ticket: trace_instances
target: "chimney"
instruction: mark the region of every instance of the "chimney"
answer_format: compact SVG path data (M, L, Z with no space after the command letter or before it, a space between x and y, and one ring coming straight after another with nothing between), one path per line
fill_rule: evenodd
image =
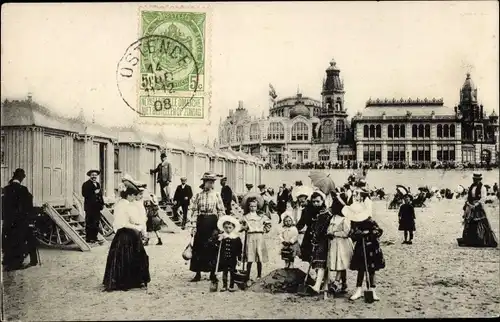
M238 101L238 109L243 109L243 101L239 100L241 101Z
M33 94L30 92L28 92L27 97L28 102L32 102L32 100Z
M483 109L483 105L480 105L480 118L483 119L484 118Z

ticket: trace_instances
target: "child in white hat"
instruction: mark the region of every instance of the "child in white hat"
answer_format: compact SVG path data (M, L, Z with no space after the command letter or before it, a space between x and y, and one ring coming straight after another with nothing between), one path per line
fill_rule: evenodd
M281 255L282 258L285 262L286 268L293 268L294 261L295 257L300 255L300 246L298 242L299 233L292 218L291 211L285 212L285 214L283 221L283 227L280 233L279 237L282 244Z
M242 253L242 241L238 234L240 230L240 223L234 216L225 215L218 219L217 225L219 230L224 232L219 236L219 240L221 243L220 248L219 267L218 271L223 273L223 286L220 292L224 292L228 290L231 292L235 292L234 282L234 278L236 271L237 264L241 261ZM229 289L228 286L228 274L229 276Z

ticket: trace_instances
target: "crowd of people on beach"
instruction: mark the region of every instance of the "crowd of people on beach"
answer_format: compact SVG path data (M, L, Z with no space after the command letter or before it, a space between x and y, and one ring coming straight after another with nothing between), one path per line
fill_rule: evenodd
M226 177L210 172L203 173L199 192L194 194L183 177L171 201L168 193L163 194L160 203L144 184L125 174L118 188L120 199L115 203L113 227L115 233L109 249L103 281L104 289L108 291L130 289L145 286L150 282L149 259L145 246L156 236L158 246L164 244L158 232L164 223L158 214L162 203L171 202L182 217L181 227L190 231L191 239L182 256L191 262L189 268L194 274L191 282L200 282L202 273L210 273L211 291L218 290L218 273L222 273L222 292L244 290L262 278L263 265L269 261L268 234L277 230L281 246L280 255L286 269L293 269L297 258L306 263L315 273L314 283L307 285L309 295L321 294L325 297L347 293L347 271L355 271L357 275L355 289L349 300L369 296L373 301L377 300L375 273L385 268L386 264L380 242L383 230L373 218L373 204L374 190L369 188L363 171L349 176L345 184L337 187L325 173L321 184L310 175L312 186L303 185L302 181L296 181L294 187L280 186L275 197L274 191L262 184L257 187L259 192L253 191L253 185L246 184L247 192L238 199L228 185ZM39 258L27 228L27 219L32 210L32 196L21 183L25 176L23 169L17 169L12 179L4 190L3 203L4 224L3 235L4 265L11 270L20 268L27 254L31 255L31 266L36 265ZM457 239L460 247L498 247L497 240L486 217L485 206L488 192L480 174L474 172L473 183L463 195L465 199L462 237ZM407 188L398 185L397 191L401 202L398 206L398 229L403 232L403 244L412 245L415 229L415 199ZM89 170L89 180L82 187L86 199L101 191L93 179L99 171ZM272 229L272 214L277 214L279 229ZM162 160L158 172L169 170L168 162ZM169 176L161 175L159 180L164 180L163 189L170 184ZM214 189L214 182L221 180L222 189L220 193ZM89 225L90 238L96 238L93 225ZM255 267L257 278L250 278ZM86 213L95 209L87 205ZM363 281L368 289L363 292ZM236 211L240 206L243 212Z

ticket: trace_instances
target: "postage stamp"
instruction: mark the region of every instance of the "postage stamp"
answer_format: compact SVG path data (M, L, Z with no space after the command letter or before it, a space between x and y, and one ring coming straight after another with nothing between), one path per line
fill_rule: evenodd
M148 9L140 8L140 28L139 39L129 46L117 66L117 81L119 93L125 104L135 111L141 116L149 118L184 119L204 119L207 113L206 109L209 105L209 80L208 73L210 64L207 46L207 11L202 9L192 10L188 8L169 8L165 9L155 8Z

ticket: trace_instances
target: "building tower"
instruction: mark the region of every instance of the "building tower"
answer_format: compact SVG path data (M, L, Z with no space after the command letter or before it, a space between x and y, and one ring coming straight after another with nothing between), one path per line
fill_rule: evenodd
M469 143L476 143L484 135L482 125L484 119L483 110L483 106L478 104L477 88L473 82L470 73L467 73L465 82L460 90L460 102L458 108L459 113L462 119L462 136L463 140Z

